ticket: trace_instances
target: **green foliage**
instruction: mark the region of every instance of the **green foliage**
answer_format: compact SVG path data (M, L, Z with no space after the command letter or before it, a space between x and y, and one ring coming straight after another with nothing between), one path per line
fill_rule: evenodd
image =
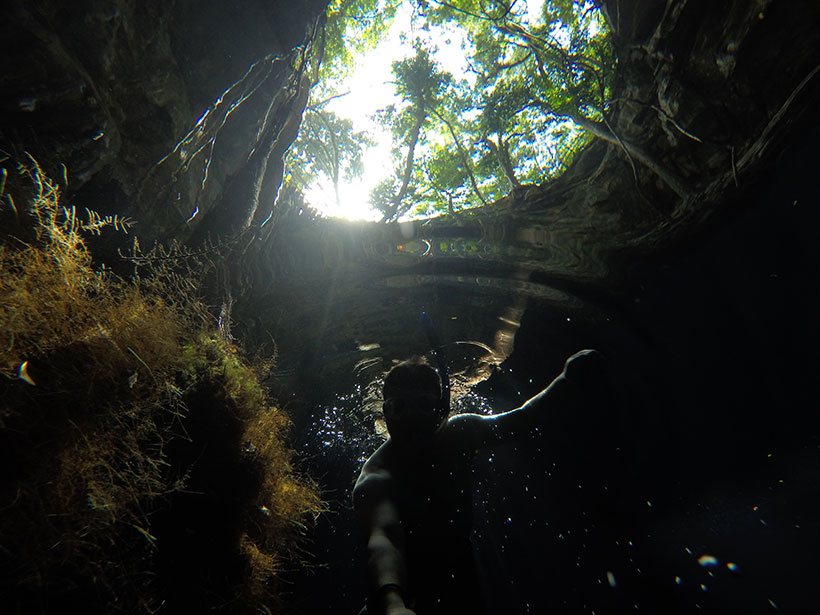
M373 188L369 196L371 204L378 210L386 213L392 209L394 201L394 197L397 193L398 187L393 177L383 180Z
M380 113L380 121L392 131L396 150L394 176L374 190L374 205L382 210L386 219L394 219L411 210L417 213L450 212L497 200L519 184L543 182L563 172L583 146L592 138L583 127L603 122L611 91L616 59L605 20L595 0L545 0L537 15L530 14L524 0L407 0L412 5L416 54L395 64L393 73L398 103ZM349 51L329 53L328 57L345 59L337 64L349 67L356 54L371 46L387 31L374 25L375 15L381 10L392 19L400 2L361 1L332 3L327 32L328 50L347 43ZM455 28L465 34L464 52L469 64L468 73L456 79L438 66L430 32L452 32ZM321 87L332 93L342 73L333 65Z
M573 127L586 120L600 120L609 96L614 65L614 54L608 40L608 30L596 5L589 1L547 0L538 17L527 14L525 2L458 0L446 2L420 0L417 4L430 22L436 24L456 22L467 31L471 42L471 66L476 76L472 87L472 105L465 112L478 112L479 122L464 125L466 139L474 146L471 153L487 192L495 197L501 192L522 183L540 182L556 176L565 169L589 137Z
M59 190L34 166L19 173L31 185L29 209L14 212L20 234L0 245L0 333L0 455L5 469L0 486L0 538L6 574L2 582L4 605L16 612L41 611L44 604L75 598L86 612L155 612L165 598L169 579L158 567L158 560L173 560L173 581L186 575L199 580L188 587L190 599L222 593L220 606L242 593L236 608L255 608L265 602L282 558L293 549L305 516L321 509L314 484L293 472L290 452L284 444L288 418L270 403L260 383L260 373L202 317L207 313L190 287L180 285L178 276L167 273L126 281L95 265L83 237L107 226L123 230L129 221L88 214L80 218L73 209L61 206ZM204 539L224 546L223 550L204 545L174 551L175 536L193 523L178 498L187 497L190 489L210 505L198 515L206 520L219 499L237 526L213 525ZM212 571L232 564L240 573L231 587L215 587L204 577L195 577L205 559ZM207 481L196 482L195 477L211 450L219 452L214 462L225 469L220 486L209 471ZM211 438L215 425L234 424L234 437L222 432ZM241 498L230 489L243 480L251 486Z
M232 484L250 475L254 480L243 510L248 522L241 527L240 542L236 545L247 569L243 591L247 605L254 605L274 597L275 580L286 555L292 556L304 528L301 522L306 515L316 515L323 509L315 483L297 475L292 466L292 452L283 444L291 421L281 409L271 404L267 394L260 382L260 374L267 372L270 366L249 364L241 355L238 348L214 332L201 332L199 337L184 346L181 353L180 365L186 390L206 390L237 423L234 444L242 449L235 474L226 476L225 480ZM216 459L217 463L224 466L228 460ZM211 484L215 479L211 476L206 479Z
M425 195L425 200L429 199L429 206L433 211L444 210L454 214L455 203L463 201L468 172L459 157L453 155L452 148L438 145L433 147L430 155L424 162L423 170L424 178L420 179L420 183L425 180L431 188L430 193ZM416 213L424 213L418 209Z
M425 144L425 135L422 130L429 117L441 103L442 94L453 80L449 74L440 70L432 58L428 50L417 44L413 56L394 62L392 69L397 94L400 99L400 107L391 109L382 116L383 123L391 128L397 147L398 156L396 156L398 166L393 184L397 187L391 196L382 194L388 184L383 182L375 196L379 199L373 202L374 206L382 211L386 220L398 218L412 206L412 200L408 206L407 201L413 197L417 189L413 185L416 149L420 141Z
M311 107L306 110L300 129L299 138L289 152L288 167L290 175L288 181L300 187L306 187L323 178L329 179L334 187L337 204L339 203L339 185L342 180L350 180L361 175L363 150L371 144L370 138L362 131L355 131L351 121L318 107Z
M355 66L356 59L376 46L389 29L397 9L403 0L331 0L326 11L325 23L309 68L311 75L311 96L302 121L298 136L287 154L285 181L295 190L302 191L318 181L326 179L333 185L338 204L340 181L357 178L362 174L361 159L362 153L371 143L367 135L354 129L352 123L326 109L329 102L348 93L339 88Z
M403 0L331 0L327 10L325 28L323 36L324 46L319 75L320 81L326 88L318 99L339 93L332 91L331 85L339 82L350 73L358 57L375 47L390 28L398 6L402 4Z
M440 100L441 93L451 79L450 75L438 69L437 63L433 59L429 51L417 43L413 56L394 62L392 69L395 80L396 92L405 105L415 113L420 109L426 111L436 107Z

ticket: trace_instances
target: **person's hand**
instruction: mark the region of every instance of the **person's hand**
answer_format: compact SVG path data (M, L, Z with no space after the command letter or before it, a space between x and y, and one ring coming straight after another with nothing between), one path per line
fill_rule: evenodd
M607 373L607 362L604 356L596 350L590 349L586 349L576 353L567 360L563 372L565 377L570 380L579 384L586 384L603 381L606 377Z
M385 615L416 615L414 611L406 607L403 599L399 591L394 589L389 589L384 592Z

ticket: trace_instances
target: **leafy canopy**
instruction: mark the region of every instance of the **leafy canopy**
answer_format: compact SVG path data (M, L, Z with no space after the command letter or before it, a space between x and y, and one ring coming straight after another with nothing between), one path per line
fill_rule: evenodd
M412 37L405 37L413 53L392 63L391 81L395 92L395 102L381 110L374 119L393 136L393 172L371 191L370 200L387 221L408 215L446 213L490 203L524 184L542 182L561 174L588 140L603 133L615 59L608 28L598 5L592 0L547 0L540 2L517 0L333 0L328 14L321 67L317 66L314 96L325 102L310 106L291 160L293 182L300 188L321 176L331 180L337 192L340 178L360 175L369 136L353 130L353 124L322 109L323 103L345 95L345 76L350 74L360 53L377 46L388 33L391 20L401 11L412 11ZM456 32L461 36L465 70L456 75L444 70L438 58L442 43Z

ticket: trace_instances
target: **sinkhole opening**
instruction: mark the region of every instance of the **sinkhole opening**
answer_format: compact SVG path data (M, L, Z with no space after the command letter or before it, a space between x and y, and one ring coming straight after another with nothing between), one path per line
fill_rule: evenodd
M311 69L312 89L297 139L288 155L285 181L321 216L358 220L389 221L444 215L490 205L525 185L544 183L562 174L593 135L583 128L605 122L616 58L606 17L595 0L332 0Z

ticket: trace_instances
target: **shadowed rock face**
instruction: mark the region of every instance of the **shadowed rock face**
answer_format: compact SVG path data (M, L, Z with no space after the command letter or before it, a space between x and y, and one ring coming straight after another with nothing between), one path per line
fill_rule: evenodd
M299 69L324 2L317 0L266 2L254 0L226 3L184 0L157 3L107 2L14 2L5 7L0 33L4 67L0 83L0 147L18 160L28 151L51 176L66 183L70 195L76 204L137 219L142 240L186 238L202 227L220 223L222 232L247 226L262 202L268 214L282 174L268 161L271 153L280 157L295 135L291 125L299 119L306 97Z

